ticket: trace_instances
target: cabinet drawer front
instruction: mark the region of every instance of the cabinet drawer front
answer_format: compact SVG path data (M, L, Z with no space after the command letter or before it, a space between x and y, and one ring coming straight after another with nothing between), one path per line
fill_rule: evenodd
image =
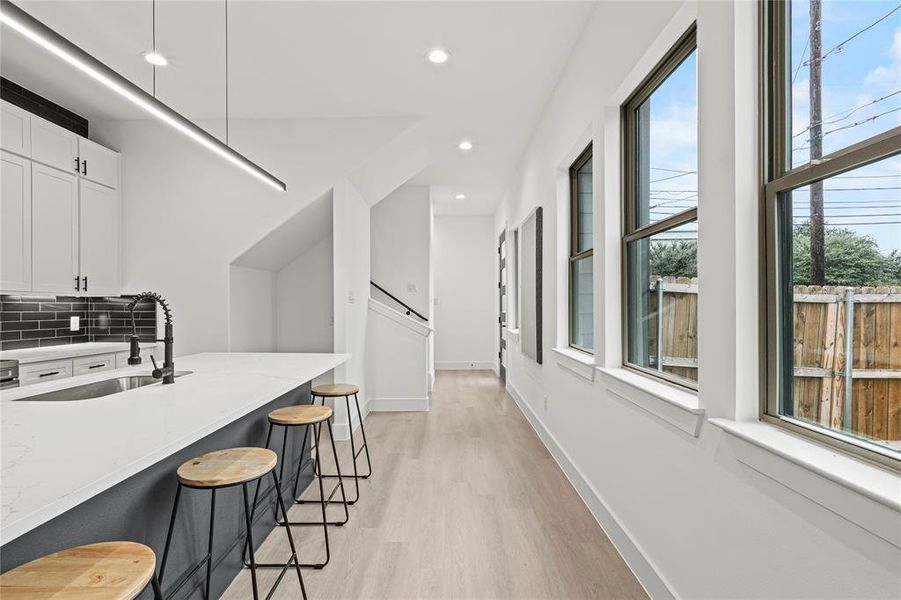
M75 163L78 156L78 136L74 133L38 117L32 116L31 121L31 151L32 159L65 172L75 174L77 171Z
M73 372L75 376L99 372L109 370L116 368L116 354L104 354L102 355L97 355L78 357L73 360Z
M62 360L60 361L51 361L28 364L20 366L19 373L20 385L26 385L38 383L46 381L71 377L73 373L73 360Z

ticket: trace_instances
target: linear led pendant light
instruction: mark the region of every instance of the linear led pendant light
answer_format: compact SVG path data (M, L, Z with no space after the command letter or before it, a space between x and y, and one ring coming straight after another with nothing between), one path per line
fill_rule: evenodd
M0 23L4 24L63 60L152 115L238 167L278 190L286 192L286 184L157 99L136 85L7 0L0 0Z

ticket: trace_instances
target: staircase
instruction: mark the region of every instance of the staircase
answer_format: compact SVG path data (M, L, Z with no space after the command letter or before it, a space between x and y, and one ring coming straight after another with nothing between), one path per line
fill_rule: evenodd
M433 330L428 324L428 319L382 288L373 283L380 300L372 297L369 300L367 326L367 366L366 375L370 411L428 411L434 375L434 367L432 353L432 338Z

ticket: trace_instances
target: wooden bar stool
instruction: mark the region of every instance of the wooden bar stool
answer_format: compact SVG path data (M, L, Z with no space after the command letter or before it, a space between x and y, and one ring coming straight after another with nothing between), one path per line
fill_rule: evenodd
M275 425L284 428L280 474L283 480L288 433L291 428L304 426L304 434L301 448L307 448L308 434L312 428L315 452L314 465L320 461L320 442L322 423L326 424L335 464L339 464L333 436L331 420L333 416L333 409L327 406L296 405L276 409L268 414L269 427L265 447L269 447ZM292 495L295 503L319 503L321 507L322 521L280 521L276 513L276 523L281 526L322 526L325 540L325 560L320 563L306 563L299 566L321 569L330 561L330 553L328 525L343 526L349 519L348 504L343 484L340 467L337 468L338 483L326 498L324 490L323 478L314 466L319 486L320 499L307 501L298 498L298 486L301 475L303 462L301 455L298 459L297 472ZM341 501L344 507L344 519L339 521L327 521L327 507L333 500L335 494L340 487ZM252 507L251 518L256 508L260 487L259 482L256 487ZM258 567L276 567L281 565L262 564ZM281 496L281 490L276 488L277 494Z
M360 409L358 399L359 387L352 384L337 383L339 384L325 384L313 386L311 391L312 399L312 404L316 404L317 397L323 406L326 398L335 398L344 397L347 410L351 449L353 457L353 475L348 474L344 476L353 478L354 482L355 492L353 500L348 500L347 504L355 504L359 499L359 479L366 479L371 476L372 470L370 457L363 419ZM363 444L360 449L356 451L352 425L349 398L352 394L354 398L357 412L359 418ZM368 472L364 475L358 473L357 458L365 451ZM338 474L322 474L323 477L332 478Z
M151 548L139 543L118 541L85 545L61 551L29 562L0 575L0 597L6 600L130 600L137 597L148 585L152 586L155 600L164 600L155 573L155 555Z
M158 579L162 584L181 493L183 487L211 491L210 519L207 555L192 567L188 568L178 580L168 596L173 597L187 581L205 564L206 568L205 597L209 600L215 516L216 490L242 485L246 534L246 545L249 549L249 566L251 573L253 596L254 600L259 598L256 573L257 565L255 561L252 531L252 514L248 498L247 485L271 473L277 490L280 484L275 469L277 457L273 451L262 448L243 447L220 450L206 454L183 463L177 470L178 483ZM286 527L286 531L292 554L286 563L278 565L282 570L266 597L271 597L287 571L294 564L303 598L307 598L303 580L290 527ZM280 494L277 494L277 507L287 520L287 513Z

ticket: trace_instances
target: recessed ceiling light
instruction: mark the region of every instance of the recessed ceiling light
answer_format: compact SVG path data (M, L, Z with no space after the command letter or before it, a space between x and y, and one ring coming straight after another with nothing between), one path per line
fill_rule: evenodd
M463 200L466 198L465 194L464 194L460 193L462 194L458 194L454 197L458 200Z
M162 55L156 52L146 52L143 56L146 61L151 64L157 66L165 66L168 64L168 60Z
M446 62L449 58L449 54L444 50L440 48L435 48L428 53L428 59L431 63L436 64L442 64Z
M468 140L462 140L458 145L459 150L467 151L471 150L473 147L472 141Z

